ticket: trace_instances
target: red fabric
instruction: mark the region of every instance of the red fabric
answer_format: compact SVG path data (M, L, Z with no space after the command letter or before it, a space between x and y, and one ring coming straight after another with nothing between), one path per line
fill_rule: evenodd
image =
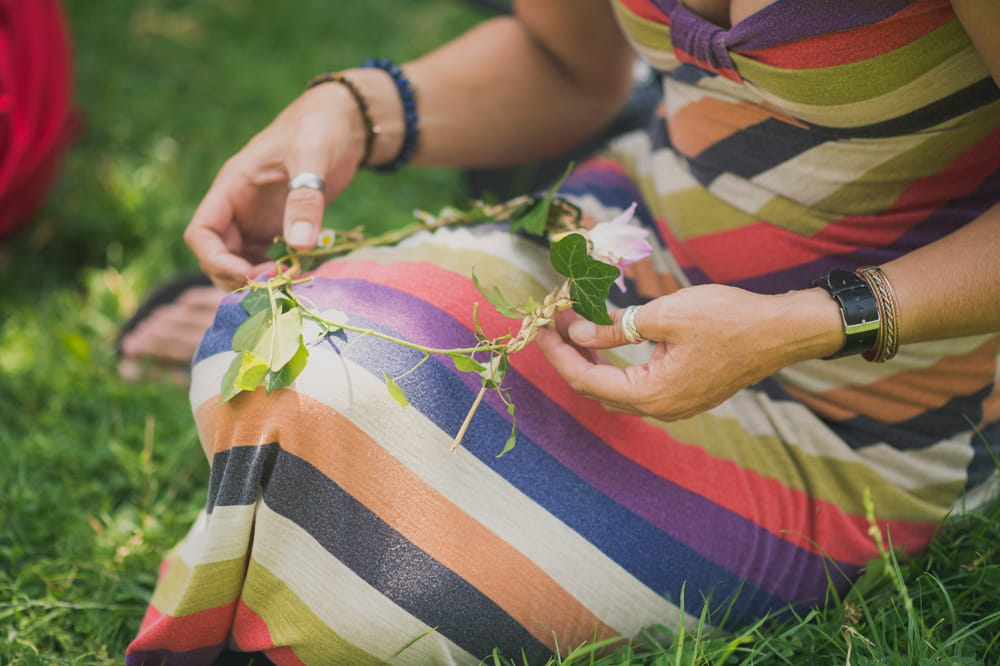
M71 49L68 29L58 0L0 0L0 238L24 225L40 203L52 180L72 133L73 117L71 109L72 83Z

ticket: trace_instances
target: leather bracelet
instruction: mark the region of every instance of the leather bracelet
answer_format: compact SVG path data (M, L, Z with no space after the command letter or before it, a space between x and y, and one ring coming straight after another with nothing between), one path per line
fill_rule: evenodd
M315 76L307 85L307 90L323 83L333 82L343 85L350 93L358 107L365 129L365 141L363 155L358 165L365 166L370 158L379 129L375 124L371 114L368 102L357 86L350 80L341 74L337 73L325 73Z
M869 351L876 345L880 327L880 314L876 298L867 282L855 273L840 269L836 269L811 281L810 286L824 288L840 306L845 336L845 341L841 350L825 359L833 359Z
M880 324L876 343L873 348L863 354L864 358L869 361L882 363L891 359L897 354L899 340L898 321L898 308L892 287L882 270L875 266L858 269L857 274L866 281L874 294L879 312Z

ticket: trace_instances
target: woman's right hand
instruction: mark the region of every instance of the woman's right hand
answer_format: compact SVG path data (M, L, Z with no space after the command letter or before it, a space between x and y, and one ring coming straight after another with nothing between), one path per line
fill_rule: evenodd
M344 85L327 83L309 89L279 114L275 120L225 163L197 209L184 234L185 240L198 259L202 269L221 288L231 290L242 286L247 280L271 267L265 253L277 236L282 236L293 248L306 249L314 246L322 220L325 205L344 189L354 177L363 151L365 131L356 103ZM312 172L325 180L325 193L309 188L287 189L287 182L294 174Z

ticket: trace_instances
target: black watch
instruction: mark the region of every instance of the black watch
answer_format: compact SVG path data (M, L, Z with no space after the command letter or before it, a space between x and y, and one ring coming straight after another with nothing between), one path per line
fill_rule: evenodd
M840 269L835 269L813 280L809 286L823 288L837 301L840 306L846 341L840 351L826 358L831 359L865 352L873 348L876 342L880 324L879 315L876 299L867 282L853 272Z

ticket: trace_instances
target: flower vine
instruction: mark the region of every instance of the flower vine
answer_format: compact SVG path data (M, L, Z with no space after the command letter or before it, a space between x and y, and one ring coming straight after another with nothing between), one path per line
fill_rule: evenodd
M611 221L586 229L580 209L555 194L561 180L542 196L522 196L503 203L472 202L466 209L445 208L436 216L417 210L413 224L378 235L368 235L360 228L340 233L324 230L315 249L295 251L278 238L270 253L276 264L275 274L267 279L248 282L242 306L249 317L236 329L231 348L237 353L221 381L221 404L241 393L263 387L267 394L290 385L306 366L309 345L317 340L306 340L303 326L308 321L318 326L320 339L341 329L384 340L421 352L420 360L400 376L382 376L390 396L404 408L410 404L398 380L411 373L432 356L449 356L458 371L478 374L481 387L452 443L452 451L458 448L486 392L494 390L506 408L511 420L511 432L497 458L509 452L516 444L516 410L503 381L510 366L509 357L532 342L541 328L552 325L556 312L572 309L595 324L611 324L605 303L612 283L624 287L621 268L650 254L646 230L629 223L635 204ZM473 272L472 279L478 290L503 316L522 320L518 332L490 339L478 322L479 302L472 304L476 344L465 348L433 348L352 324L344 313L322 312L292 288L311 279L307 272L323 261L365 247L395 244L419 232L450 226L465 226L508 219L511 231L548 238L552 267L565 278L538 304L532 298L522 304L510 304L497 286L485 291Z

